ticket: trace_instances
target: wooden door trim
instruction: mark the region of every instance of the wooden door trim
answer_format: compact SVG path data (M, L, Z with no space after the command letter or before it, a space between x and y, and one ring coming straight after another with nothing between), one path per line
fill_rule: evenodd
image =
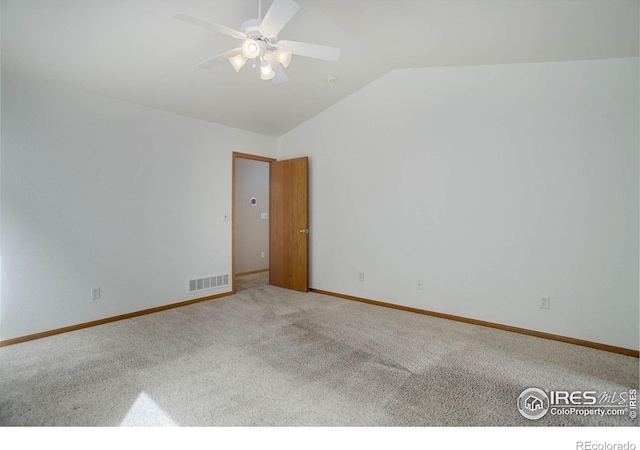
M235 263L236 259L235 236L235 218L236 214L235 210L236 198L236 159L239 158L271 163L277 161L277 159L233 151L232 154L232 213L231 211L232 242L231 277L232 283L232 293L236 294L236 282L235 280L236 276Z
M239 152L233 152L233 154L234 158L238 158L249 159L259 161L267 162L269 163L277 161L277 159L265 157L257 155L253 155Z

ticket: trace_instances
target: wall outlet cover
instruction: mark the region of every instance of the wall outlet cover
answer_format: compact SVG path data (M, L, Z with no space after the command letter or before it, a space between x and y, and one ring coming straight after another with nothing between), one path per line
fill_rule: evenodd
M540 298L540 308L543 309L550 309L550 297L546 296Z

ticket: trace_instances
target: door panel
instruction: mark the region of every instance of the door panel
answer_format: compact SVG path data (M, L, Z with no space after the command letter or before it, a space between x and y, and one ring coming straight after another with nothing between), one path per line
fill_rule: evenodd
M270 166L270 259L269 264L270 272L270 285L306 292L308 287L308 157L296 159L272 162Z

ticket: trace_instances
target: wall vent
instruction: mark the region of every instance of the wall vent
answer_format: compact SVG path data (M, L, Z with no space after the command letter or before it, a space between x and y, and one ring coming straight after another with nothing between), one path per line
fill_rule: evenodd
M188 292L191 293L220 287L229 285L229 274L220 275L195 279L190 279L188 283Z

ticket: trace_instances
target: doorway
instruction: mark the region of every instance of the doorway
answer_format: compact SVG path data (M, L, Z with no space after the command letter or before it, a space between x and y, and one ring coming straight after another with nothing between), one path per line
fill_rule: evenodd
M232 197L233 255L232 259L233 291L236 292L269 283L269 178L270 164L274 159L233 152L233 192Z
M255 217L260 217L259 222L268 223L268 258L259 247L250 247L248 251L254 258L259 254L261 261L256 264L261 268L268 260L268 283L274 286L306 292L308 288L309 263L308 258L309 235L308 220L308 157L278 161L274 159L248 154L233 152L232 163L232 290L236 294L238 286L235 279L239 274L250 275L266 271L264 268L246 271L246 266L241 270L238 265L241 240L252 240L247 237L257 231L250 224L238 223L242 220L240 210L247 207L255 225ZM243 191L237 169L247 161L243 160L250 160L252 165L263 166L265 162L268 166L268 205L259 199L249 191Z

